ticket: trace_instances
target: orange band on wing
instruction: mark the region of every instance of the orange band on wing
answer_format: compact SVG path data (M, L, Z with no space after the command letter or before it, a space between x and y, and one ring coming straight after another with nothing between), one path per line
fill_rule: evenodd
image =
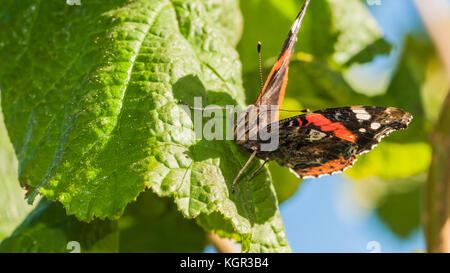
M355 143L356 141L356 137L352 132L348 130L340 123L336 122L332 122L324 116L320 114L311 114L304 117L308 120L307 121L312 123L316 126L320 127L321 130L326 132L331 131L333 132L335 136L348 141Z
M316 176L330 174L341 171L350 166L354 163L355 158L353 157L352 157L347 160L343 158L338 159L327 162L320 166L302 169L300 169L296 171L301 177Z
M279 70L284 62L290 63L291 51L291 50L287 49L284 53L277 61L271 71L258 98L256 102L256 104L258 103L265 92L272 77L274 76L275 72ZM287 83L287 73L286 73L284 78L283 79L283 85L281 88L279 97L277 101L277 102L279 106L281 101L282 102L284 95L285 90Z
M286 72L284 76L281 88L278 97L277 104L280 108L282 105L282 103L284 98L285 92L287 86L288 80L288 66L286 69Z

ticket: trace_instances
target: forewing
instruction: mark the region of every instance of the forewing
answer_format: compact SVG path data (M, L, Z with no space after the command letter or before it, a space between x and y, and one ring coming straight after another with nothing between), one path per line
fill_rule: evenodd
M297 36L300 29L302 20L304 16L310 0L307 0L298 15L287 37L277 61L271 71L259 96L254 105L278 106L282 103L288 79L288 69L291 57L297 40ZM278 112L277 112L274 119L271 121L278 121Z

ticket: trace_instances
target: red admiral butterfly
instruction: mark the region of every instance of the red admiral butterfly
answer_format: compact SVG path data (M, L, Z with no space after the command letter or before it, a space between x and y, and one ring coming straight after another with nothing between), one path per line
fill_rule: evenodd
M279 105L282 103L288 79L288 67L297 39L297 35L310 0L307 0L303 6L294 23L283 46L282 50L264 85L257 101L238 117L238 121L235 127L235 139L238 144L252 155L233 181L232 190L234 192L234 185L253 159L258 157L266 161L250 176L249 181L270 160L275 160L281 165L290 168L300 178L314 177L341 172L352 165L355 161L356 156L369 151L378 144L381 138L393 131L406 128L413 117L404 110L392 107L356 106L327 109L311 112L279 121L278 116ZM277 148L271 151L265 151L261 147L265 142L259 136L261 120L269 132L276 125L278 130L279 142ZM259 123L250 117L249 113L255 113ZM257 50L260 51L260 43ZM261 110L262 108L271 110Z

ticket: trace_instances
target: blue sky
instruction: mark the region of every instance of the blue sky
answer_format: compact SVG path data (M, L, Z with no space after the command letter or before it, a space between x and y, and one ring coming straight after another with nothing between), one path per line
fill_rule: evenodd
M421 229L417 231L406 240L400 240L387 229L374 212L365 213L352 198L351 182L342 175L306 180L294 196L280 206L281 213L286 229L287 237L294 252L370 252L367 248L368 243L374 241L378 242L382 252L410 252L422 250L426 247Z

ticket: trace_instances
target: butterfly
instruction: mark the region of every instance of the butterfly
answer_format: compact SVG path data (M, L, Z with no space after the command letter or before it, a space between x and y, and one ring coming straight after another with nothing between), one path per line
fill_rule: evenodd
M296 44L299 31L310 0L306 0L291 28L281 51L255 103L239 114L235 127L235 140L240 147L252 155L236 176L232 184L232 192L237 181L256 157L263 159L264 163L250 175L249 182L267 162L272 160L283 166L287 167L300 178L318 177L341 172L353 165L357 156L369 151L377 145L383 137L396 130L406 129L412 118L411 114L401 109L393 107L357 106L333 108L314 111L304 111L304 114L285 119L279 120L279 108L282 103L288 80L289 64ZM276 130L278 141L277 146L273 149L264 149L263 146L269 141L260 137L261 131L272 132ZM262 46L258 44L258 52Z

